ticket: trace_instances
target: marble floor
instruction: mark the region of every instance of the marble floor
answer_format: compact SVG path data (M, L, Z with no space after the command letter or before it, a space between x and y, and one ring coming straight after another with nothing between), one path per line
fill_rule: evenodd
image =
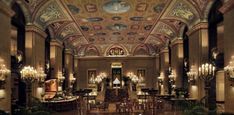
M87 111L86 109L83 109L81 114L80 112L76 110L64 112L60 112L52 114L53 115L182 115L182 113L177 111L165 110L161 111L163 110L158 110L153 112L152 110L145 110L147 111L139 110L134 110L133 112L129 113L122 113L116 112L116 109L115 104L110 104L108 108L108 110L103 110L95 109Z

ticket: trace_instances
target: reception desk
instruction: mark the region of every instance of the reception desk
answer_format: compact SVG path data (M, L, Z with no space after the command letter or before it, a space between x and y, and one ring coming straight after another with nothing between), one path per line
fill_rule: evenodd
M44 105L48 108L52 109L54 111L68 111L72 110L77 109L77 106L79 97L73 97L69 99L64 99L53 101L55 100L47 101L42 101L43 105Z

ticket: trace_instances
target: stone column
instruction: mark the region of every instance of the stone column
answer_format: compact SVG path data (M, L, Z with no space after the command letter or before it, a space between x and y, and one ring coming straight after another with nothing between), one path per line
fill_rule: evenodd
M156 76L153 77L159 77L160 73L160 57L158 53L155 57L155 62L156 72ZM158 82L158 79L156 79L154 87L157 89L159 89L158 84L159 86Z
M45 66L45 41L47 34L41 29L34 25L28 25L26 26L25 43L25 54L26 66L30 65L31 66L38 70L40 68L44 68ZM42 91L42 89L38 87L38 83L33 83L32 88L32 96L34 97L41 98L41 94L43 93L44 89L44 87Z
M1 18L0 25L1 25L0 30L0 59L1 57L4 61L5 66L6 64L6 68L10 69L11 68L11 64L10 48L11 30L11 18L14 14L15 13L11 10L10 6L9 6L2 2L4 1L0 1L0 20ZM4 89L0 89L0 106L1 110L7 111L10 112L11 110L11 77L10 73L7 77L6 82L4 85Z
M191 69L192 65L195 72L196 70L198 73L198 69L201 64L207 61L208 61L208 49L209 45L208 34L208 23L204 22L200 22L191 28L190 29L188 33L187 33L189 37L189 65ZM198 75L195 80L197 80L196 81L195 85L190 85L189 87L190 97L198 99L198 100L204 97L205 96L204 87L204 81L198 78Z
M51 78L57 79L58 75L58 72L62 72L62 53L63 47L62 42L58 41L59 40L52 39L50 43L50 56L51 72Z
M163 76L163 83L162 83L163 85L161 87L161 94L168 94L168 77L167 73L169 65L169 49L166 47L162 49L160 53L160 74L164 75Z
M73 74L73 53L71 49L65 49L65 62L66 76L65 81L66 79L66 88L69 88L71 86L70 75L71 74Z
M74 55L74 76L76 79L76 84L74 85L75 89L79 89L80 88L79 85L79 80L80 82L79 75L79 62L78 55Z
M176 39L172 40L171 44L170 48L171 46L171 63L172 71L174 72L175 76L175 84L177 88L182 88L183 86L183 60L184 56L183 51L183 39L181 38L174 38Z
M234 56L234 44L233 46L234 40L234 34L233 30L234 24L232 20L234 19L234 1L232 0L230 0L226 2L220 10L224 15L224 50L224 66L227 66L231 60L232 61L234 60L230 58L233 56ZM226 73L225 80L225 95L224 99L225 103L225 112L227 112L234 113L234 108L233 110L234 102L234 81L230 79L228 75Z

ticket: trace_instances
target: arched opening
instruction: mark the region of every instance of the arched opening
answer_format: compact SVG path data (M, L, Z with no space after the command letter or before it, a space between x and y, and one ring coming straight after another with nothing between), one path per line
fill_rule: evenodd
M210 83L210 87L208 100L210 107L211 110L215 109L216 107L216 102L218 102L217 104L223 104L224 100L224 78L223 65L224 61L223 50L223 27L223 16L221 12L219 10L220 8L223 4L221 0L216 0L213 4L210 10L208 17L208 22L209 26L208 27L209 45L209 58L216 67L217 68L216 75L212 81Z
M47 35L47 37L45 41L45 69L46 75L47 73L46 80L47 80L51 79L51 75L50 62L50 45L51 37L48 29L45 30L47 31L45 31Z
M189 39L187 34L186 34L188 30L188 29L187 25L184 29L183 34L183 51L184 55L183 66L183 76L184 76L182 80L182 84L183 82L182 86L188 90L189 85L188 82L188 78L187 73L189 70L189 60L188 62L189 56Z
M12 84L12 110L14 110L17 104L18 105L25 106L26 104L26 87L25 83L21 81L20 72L21 69L24 64L25 60L24 58L25 56L25 19L23 11L17 3L15 3L12 5L12 9L15 13L16 14L12 17L11 22L12 27L11 30L11 70L12 74L11 78L13 83Z

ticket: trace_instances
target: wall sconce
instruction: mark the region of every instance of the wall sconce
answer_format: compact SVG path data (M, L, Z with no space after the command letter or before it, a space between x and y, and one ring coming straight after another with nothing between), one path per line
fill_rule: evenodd
M42 87L44 84L46 75L42 67L41 66L38 70L37 77L38 75L38 79L39 87Z
M172 70L171 72L168 77L169 77L169 82L173 84L175 81L175 75Z
M195 79L197 75L197 74L193 68L193 65L188 73L187 71L188 81L191 85L195 85L195 81L197 81Z
M163 85L163 81L164 77L163 78L162 72L158 78L158 83L159 85Z
M232 55L231 60L227 66L225 68L224 66L224 71L227 73L228 77L232 80L234 80L234 55L233 57Z
M70 83L71 83L70 87L72 88L74 83L75 83L76 79L73 74L70 74L69 77Z
M64 77L62 72L58 72L57 77L59 86L61 86L62 85L64 80L65 80L65 77Z
M4 89L4 85L8 74L10 73L10 70L6 68L5 63L4 65L4 60L0 58L0 89Z

